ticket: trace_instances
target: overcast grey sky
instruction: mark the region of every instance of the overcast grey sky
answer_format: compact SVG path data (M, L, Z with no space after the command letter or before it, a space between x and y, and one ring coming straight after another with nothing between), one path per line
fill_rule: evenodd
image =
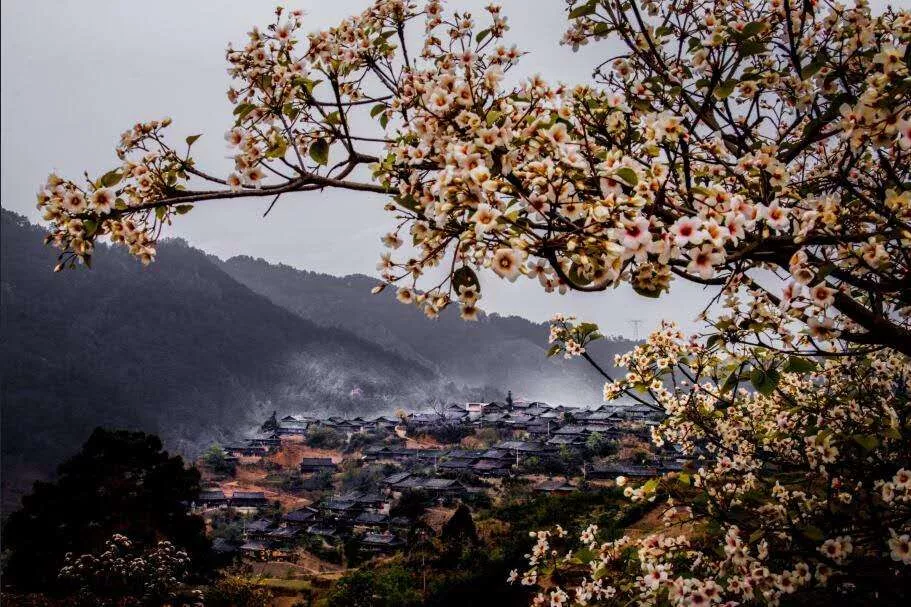
M263 0L175 1L87 0L63 2L2 1L2 206L38 220L34 194L51 169L76 178L84 169L95 175L117 165L113 150L120 133L137 121L172 116L174 142L189 134L204 133L193 149L201 165L216 170L229 169L222 133L232 125L231 109L224 95L229 82L223 52L228 41L240 42L251 25L265 25L271 20L275 3ZM381 196L329 190L321 194L288 195L265 220L261 216L269 201L247 199L199 206L178 221L170 233L222 258L244 254L307 269L341 275L355 272L375 275L375 265L382 248L378 238L391 228L392 215L383 211ZM547 295L533 281L523 280L511 285L487 274L483 278L485 310L543 320L559 311L599 322L605 332L632 335L630 319L642 319L644 331L663 318L673 318L689 329L704 297L699 287L676 282L670 295L655 301L639 297L626 287L600 294ZM531 54L520 61L519 72L572 83L586 80L605 48L588 47L578 54L558 45L565 23L562 0L504 0L501 4L512 28L506 38ZM368 0L300 0L286 5L307 10L307 31L321 29L365 8ZM447 4L480 12L484 0Z

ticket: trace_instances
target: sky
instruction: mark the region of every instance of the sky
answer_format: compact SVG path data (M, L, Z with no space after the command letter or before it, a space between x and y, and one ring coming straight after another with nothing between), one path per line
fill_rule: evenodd
M202 132L193 152L201 166L226 175L230 167L223 134L233 123L225 92L229 84L223 52L229 40L241 44L250 26L270 23L276 3L262 0L174 1L145 2L102 0L47 2L3 0L1 43L2 71L0 136L2 140L1 205L38 222L35 193L50 171L77 178L84 170L95 176L118 165L113 150L120 133L136 122L171 116L173 141ZM343 191L286 195L266 218L261 217L269 200L251 198L199 206L177 220L169 233L222 258L243 254L306 269L338 275L357 273L376 275L376 263L383 249L379 238L393 226L393 215L382 210L383 196ZM640 297L625 286L602 293L545 294L532 279L506 283L490 273L481 276L485 311L519 315L541 322L559 311L599 323L605 333L633 336L636 320L641 335L664 318L676 320L687 330L699 328L694 320L707 298L701 287L676 281L670 294L656 300ZM505 40L528 52L517 67L520 75L542 74L546 79L569 83L584 82L609 50L602 45L585 46L579 54L558 44L566 23L561 0L502 0L510 28ZM285 5L306 10L305 31L320 30L364 9L368 0L299 0ZM481 16L482 1L447 3Z

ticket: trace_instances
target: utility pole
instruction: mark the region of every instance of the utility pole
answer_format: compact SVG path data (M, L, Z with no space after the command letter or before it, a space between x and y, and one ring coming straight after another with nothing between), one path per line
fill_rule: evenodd
M634 335L634 340L639 340L639 328L643 321L640 319L630 319L628 322L633 325Z

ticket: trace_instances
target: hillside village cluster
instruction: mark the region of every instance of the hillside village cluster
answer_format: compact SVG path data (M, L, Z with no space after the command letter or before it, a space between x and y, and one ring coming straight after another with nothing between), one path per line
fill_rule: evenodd
M354 549L361 557L392 553L406 546L427 512L452 513L460 503L472 507L496 499L507 484L528 487L529 495L581 491L612 484L616 477L649 477L683 468L684 460L674 451L657 451L649 445L650 428L659 422L662 414L636 404L607 404L592 408L553 406L545 403L513 401L510 395L506 402L454 404L428 413L398 413L396 418L382 416L370 419L289 415L279 419L274 415L262 425L262 432L240 444L227 446L214 456L224 474L214 472L211 452L202 460L207 485L193 506L206 517L214 536L214 548L231 559L242 556L244 560L297 562L305 552L325 559ZM235 533L224 532L233 520Z

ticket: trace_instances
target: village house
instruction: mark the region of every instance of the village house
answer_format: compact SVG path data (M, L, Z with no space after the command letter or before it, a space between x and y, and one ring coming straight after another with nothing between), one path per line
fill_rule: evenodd
M630 463L618 462L602 462L592 464L586 467L586 477L594 479L614 479L619 476L631 477L635 478L640 477L653 477L657 475L658 471L656 467Z
M245 557L253 560L262 561L267 559L269 554L269 549L264 541L256 540L249 540L240 545L240 550Z
M493 446L496 451L503 451L512 455L516 462L520 462L531 457L543 457L554 453L554 448L538 441L523 441L516 440L512 441L502 441Z
M238 462L242 464L249 464L258 462L264 457L268 455L270 451L268 447L261 445L255 445L246 444L242 445L232 445L224 448L225 452L230 456L237 458Z
M439 501L447 501L453 498L467 494L467 489L459 480L437 477L409 476L409 477L391 486L392 494L395 499L400 498L401 494L408 490L421 492L426 494L432 498Z
M380 482L384 487L388 489L407 479L411 476L411 472L407 471L403 471L386 477Z
M243 513L256 513L262 507L267 505L268 501L263 491L235 491L232 495L229 501L229 506Z
M325 541L331 544L341 535L338 529L334 525L322 522L318 522L308 527L306 531L310 535L322 538Z
M482 458L472 465L472 472L480 476L488 476L495 477L504 476L509 474L512 466L511 460L507 459L484 459Z
M228 498L221 489L213 489L211 490L205 490L201 491L198 497L193 503L193 509L222 508L227 507L228 503Z
M363 507L354 500L343 500L335 498L332 498L319 502L318 506L320 518L327 521L332 521L336 523L347 523L353 521L354 518L363 511Z
M386 514L366 511L358 515L354 520L354 531L358 533L375 532L383 529L388 528L389 518Z
M310 507L305 507L285 513L281 519L289 525L296 525L300 526L312 524L313 521L317 514L317 510Z
M390 533L367 533L359 539L360 546L363 551L378 553L383 553L390 552L395 550L404 544L403 540Z
M260 446L265 447L271 451L277 451L281 446L281 440L278 435L274 434L252 437L247 440L247 444L251 446Z
M274 432L279 436L291 437L298 436L305 436L308 432L311 425L309 421L299 420L295 419L286 421L284 419L279 422L278 428Z
M331 458L311 457L305 457L300 461L299 468L302 474L307 474L325 472L333 473L337 471L337 465L333 462Z
M533 488L534 491L542 493L570 493L578 490L579 489L564 480L554 479L548 479L536 484Z

